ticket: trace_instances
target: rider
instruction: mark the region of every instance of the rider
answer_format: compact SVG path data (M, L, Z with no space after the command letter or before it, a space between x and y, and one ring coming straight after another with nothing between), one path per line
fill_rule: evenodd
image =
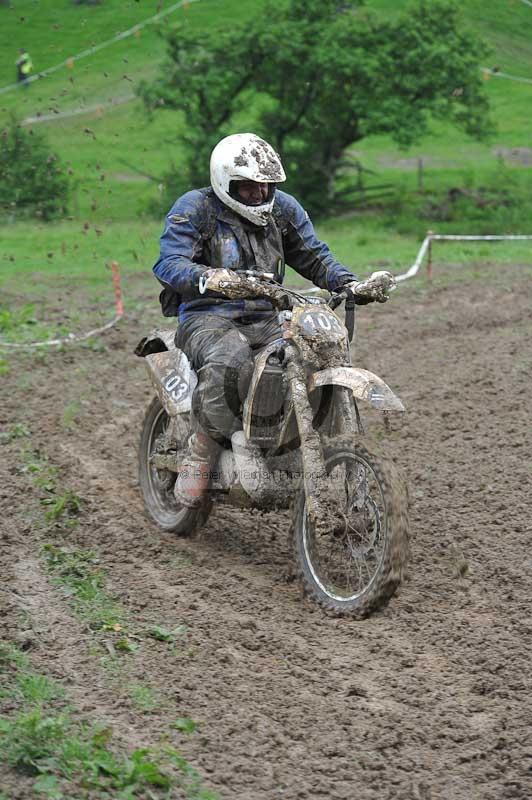
M187 356L199 379L192 398L192 435L174 489L177 503L189 507L199 507L208 489L211 469L220 446L241 428L240 405L245 398L251 377L253 358L257 350L281 336L277 314L270 302L264 298L231 300L212 290L200 295L199 281L202 276L239 280L233 271L249 269L272 273L280 284L283 279L285 262L321 288L332 291L349 286L352 290L357 282L355 276L335 259L326 245L318 240L308 215L295 198L275 188L286 179L279 156L269 144L254 134L233 134L221 140L213 150L210 162L210 187L188 192L178 199L168 214L161 240L161 252L153 270L163 287L161 302L165 315L179 317L176 344Z

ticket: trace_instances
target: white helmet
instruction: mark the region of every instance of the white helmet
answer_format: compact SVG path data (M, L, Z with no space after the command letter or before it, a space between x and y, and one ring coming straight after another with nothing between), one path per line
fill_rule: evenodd
M265 226L274 203L275 185L287 179L278 155L268 143L253 133L232 134L223 139L215 146L210 158L210 175L212 187L217 197L227 206L238 214L256 225ZM258 205L249 205L239 199L232 182L246 180L270 184L267 202Z

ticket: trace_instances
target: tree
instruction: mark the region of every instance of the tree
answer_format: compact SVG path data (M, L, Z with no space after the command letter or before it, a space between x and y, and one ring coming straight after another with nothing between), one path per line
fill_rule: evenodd
M69 191L68 178L57 157L49 148L43 136L32 131L23 128L14 120L0 132L0 213L13 215L36 216L46 221L65 214Z
M184 21L167 35L169 57L157 80L140 88L146 104L153 111L161 107L180 110L184 119L177 136L185 151L185 170L169 179L174 193L208 181L208 156L213 146L224 134L251 129L271 142L281 154L288 176L287 188L305 202L311 211L321 213L330 210L335 200L335 183L346 148L371 134L390 134L401 146L409 146L427 132L431 119L448 119L473 136L483 136L489 129L488 106L478 66L486 48L472 33L462 30L458 6L453 0L420 0L401 16L393 20L377 17L355 0L288 0L287 5L269 4L253 20L227 30L192 31Z

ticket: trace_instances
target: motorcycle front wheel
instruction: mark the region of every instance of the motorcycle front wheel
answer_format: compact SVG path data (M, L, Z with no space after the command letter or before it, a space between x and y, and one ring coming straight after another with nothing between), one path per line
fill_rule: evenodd
M169 470L156 468L151 462L151 457L164 447L171 419L156 396L147 409L142 426L139 449L139 482L147 514L161 529L183 535L190 534L207 520L210 508L208 505L198 509L193 509L178 505L174 496L174 487L177 474ZM179 451L185 447L189 435L188 422L188 415L184 415L174 422L173 431L176 437L173 443Z
M316 602L329 611L337 614L363 618L386 603L401 582L408 555L408 506L406 490L393 464L383 461L355 441L353 436L324 440L323 447L327 478L322 494L327 518L312 522L307 514L305 492L301 484L294 506L293 544L297 571L306 593Z

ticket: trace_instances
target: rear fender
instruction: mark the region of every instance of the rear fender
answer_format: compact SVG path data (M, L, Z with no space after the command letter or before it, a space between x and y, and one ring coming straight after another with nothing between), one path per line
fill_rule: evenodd
M176 332L174 327L173 329L155 329L147 336L142 338L134 350L136 356L145 357L154 353L166 351L172 351L176 350L175 341Z
M197 376L191 368L187 358L178 348L170 351L158 352L145 356L145 361L151 382L164 408L171 417L190 411L192 394L197 384Z
M404 405L383 380L376 375L365 369L350 367L331 367L313 374L310 379L309 386L309 391L328 384L339 385L351 389L355 398L366 401L373 407L379 411L405 412Z

